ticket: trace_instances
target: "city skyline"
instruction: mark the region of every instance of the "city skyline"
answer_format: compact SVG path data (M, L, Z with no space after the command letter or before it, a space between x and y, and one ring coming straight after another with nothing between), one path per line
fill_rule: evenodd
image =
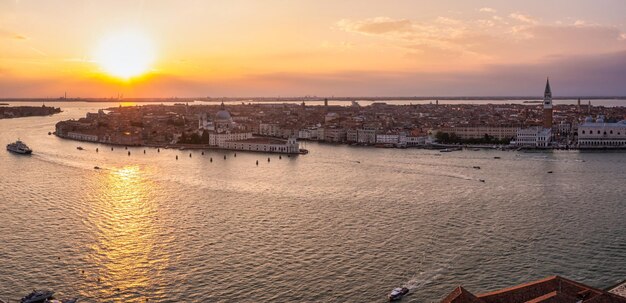
M21 97L58 97L68 90L72 96L107 98L123 94L127 97L264 96L291 96L314 95L337 96L521 96L536 95L536 89L549 75L560 96L626 95L622 82L626 75L626 26L622 17L626 11L626 3L606 0L601 2L577 1L573 2L557 1L546 4L539 1L512 4L493 1L435 2L416 3L401 1L392 6L381 6L374 2L278 1L259 3L248 1L215 2L133 1L74 1L68 2L0 1L0 98Z

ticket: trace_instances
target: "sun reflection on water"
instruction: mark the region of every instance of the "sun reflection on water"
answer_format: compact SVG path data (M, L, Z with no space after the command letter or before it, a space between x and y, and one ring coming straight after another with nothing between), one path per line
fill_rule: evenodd
M147 290L150 290L150 296L154 295L153 287L155 275L167 262L167 256L163 255L156 240L159 229L155 222L156 216L155 206L152 204L155 185L147 179L139 166L125 166L121 168L111 170L104 179L93 212L93 220L97 229L97 241L93 246L94 255L92 259L99 271L96 278L105 298L120 298L133 299L148 298Z

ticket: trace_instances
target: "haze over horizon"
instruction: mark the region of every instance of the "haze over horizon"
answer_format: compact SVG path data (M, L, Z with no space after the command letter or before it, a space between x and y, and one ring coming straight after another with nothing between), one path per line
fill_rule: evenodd
M626 96L626 25L623 17L626 13L626 2L616 0L586 1L526 1L522 3L504 3L500 1L398 1L391 5L382 5L374 1L248 1L209 2L199 1L56 1L0 0L0 98L19 97L60 97L66 90L70 96L107 98L123 94L127 97L262 96L506 96L539 96L549 75L555 96Z

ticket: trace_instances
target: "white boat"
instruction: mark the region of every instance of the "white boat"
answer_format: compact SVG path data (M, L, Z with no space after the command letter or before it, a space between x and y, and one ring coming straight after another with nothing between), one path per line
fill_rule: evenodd
M18 140L18 141L8 144L6 148L9 151L20 154L31 154L32 150L24 143L22 141Z
M42 302L47 299L51 298L54 293L53 291L45 290L32 290L34 291L24 297L20 300L20 303L33 303Z
M409 289L405 287L400 287L402 288L394 288L388 296L390 302L391 301L396 301L401 299L406 295L409 293Z

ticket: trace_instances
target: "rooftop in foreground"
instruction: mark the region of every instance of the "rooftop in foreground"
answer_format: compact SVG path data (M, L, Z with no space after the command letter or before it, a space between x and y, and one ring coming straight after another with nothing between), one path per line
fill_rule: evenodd
M551 277L504 289L479 295L475 295L460 286L453 290L441 303L498 303L502 302L513 303L621 303L626 303L626 298L617 293L613 293L595 288L558 276L551 276Z
M622 296L622 297L626 297L626 280L625 280L620 283L616 285L609 288L608 291L611 293Z

